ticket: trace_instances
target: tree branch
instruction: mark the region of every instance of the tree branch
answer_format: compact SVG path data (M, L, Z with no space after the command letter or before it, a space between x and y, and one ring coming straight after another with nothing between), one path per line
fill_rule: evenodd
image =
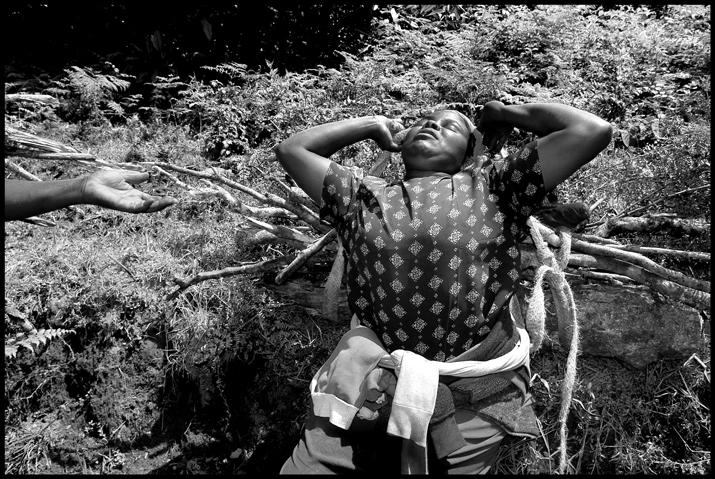
M670 281L648 271L644 268L615 258L596 254L576 254L572 253L569 258L569 266L576 268L587 268L605 271L628 277L639 283L643 284L658 292L675 300L702 310L710 310L710 294ZM522 267L537 267L541 264L537 259L535 246L522 244Z
M235 267L229 267L219 270L210 271L206 272L202 272L186 280L177 277L173 280L179 287L167 296L166 300L173 300L184 290L193 285L203 281L228 277L240 274L255 273L270 271L274 270L275 268L292 260L294 255L288 255L277 258Z
M611 247L610 245L596 245L576 238L572 236L571 245L572 251L577 251L611 257L635 264L642 267L647 270L664 278L690 288L705 292L710 292L710 282L699 280L688 276L682 273L666 268L643 256L637 253ZM550 245L555 247L559 247L561 243L560 238L548 226L540 225L539 229L545 241Z
M295 271L299 268L313 255L325 246L325 245L334 240L337 234L335 229L331 229L330 231L303 250L289 265L276 276L275 283L280 284Z
M595 235L603 237L610 237L621 233L651 231L665 231L672 234L698 236L710 231L710 224L703 220L660 217L625 217L621 218L615 217L609 219L596 229Z

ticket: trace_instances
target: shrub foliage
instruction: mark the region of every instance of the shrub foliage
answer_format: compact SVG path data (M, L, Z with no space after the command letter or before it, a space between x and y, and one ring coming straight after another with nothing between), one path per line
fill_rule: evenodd
M591 222L630 212L669 214L710 222L710 6L682 6L440 5L228 7L200 4L123 6L17 5L10 10L7 37L32 24L62 40L50 46L31 35L6 65L6 94L25 92L52 94L61 102L56 110L30 103L7 103L5 122L117 162L162 161L199 171L218 167L236 181L266 193L276 191L275 179L289 181L272 157L273 147L294 133L314 125L355 116L382 114L409 123L436 108L455 108L476 119L481 104L495 98L505 103L564 102L596 113L614 124L614 138L607 150L559 188L561 200L597 204ZM202 282L168 301L174 278L291 254L289 246L243 244L248 223L222 199L193 195L155 175L150 188L176 196L182 201L161 214L135 216L84 206L48 214L59 226L49 230L18 222L6 223L6 299L48 338L68 329L76 332L36 349L17 348L19 326L6 314L6 368L6 472L42 472L43 457L63 471L113 472L133 463L123 457L166 441L168 465L154 465L153 472L275 473L296 442L308 404L307 384L347 327L280 300L267 286L273 277L255 275ZM658 363L644 371L629 371L610 360L584 357L568 434L573 473L709 473L709 351L684 363ZM551 473L556 400L564 359L557 350L542 350L534 357L536 408L546 428L544 442L514 442L503 448L495 472ZM629 237L636 244L710 252L710 236L670 238L656 233ZM87 165L9 158L44 180L87 173ZM366 141L335 154L334 159L345 164L371 165L379 151ZM661 259L665 265L709 280L709 264ZM298 271L298 276L320 283L331 266L324 259ZM73 55L70 62L47 60L62 48ZM69 34L67 28L89 18L83 35ZM399 178L402 166L397 162L389 164L386 177ZM508 149L528 139L523 131L512 136ZM77 47L79 40L96 42L96 53ZM45 66L47 71L21 69L21 61ZM190 187L204 187L196 178L182 178ZM312 18L321 28L304 28Z

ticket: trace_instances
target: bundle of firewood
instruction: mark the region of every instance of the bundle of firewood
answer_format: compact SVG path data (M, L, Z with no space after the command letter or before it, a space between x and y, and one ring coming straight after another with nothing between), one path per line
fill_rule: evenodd
M161 161L130 163L113 163L16 129L5 127L5 167L28 180L40 180L8 159L14 156L53 160L71 160L97 167L151 171L167 178L194 197L216 196L225 200L231 209L242 216L248 226L243 235L245 246L281 243L289 246L296 252L267 260L201 273L191 278L174 278L177 289L167 297L171 299L198 282L240 274L275 273L275 284L281 285L318 253L326 254L337 261L328 280L324 313L334 318L337 299L333 298L340 286L342 275L342 254L336 254L340 248L335 230L320 223L317 206L299 189L291 186L277 178L271 178L280 194L262 192L231 179L231 171L214 168L198 171ZM710 253L685 251L624 244L611 238L623 232L664 230L687 234L709 233L710 225L704 221L680 219L662 215L626 216L622 215L589 225L591 233L573 233L567 273L585 278L606 281L612 284L633 283L643 284L664 295L700 310L708 310L710 306L710 283L662 266L646 256L662 255L695 261L710 261ZM539 262L532 242L528 240L522 244L523 269L538 267ZM555 228L541 225L543 237L551 247L558 248L561 242ZM384 152L369 173L379 176L392 155ZM202 187L191 187L182 177L197 177ZM280 220L292 220L293 227L276 224ZM251 199L250 203L239 199L238 193ZM672 196L708 186L706 185L676 193Z

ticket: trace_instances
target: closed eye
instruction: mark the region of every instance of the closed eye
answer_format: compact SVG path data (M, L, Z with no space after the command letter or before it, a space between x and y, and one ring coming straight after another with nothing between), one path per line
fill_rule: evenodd
M459 131L461 126L458 122L454 121L448 121L443 124L445 128L447 128L453 131Z

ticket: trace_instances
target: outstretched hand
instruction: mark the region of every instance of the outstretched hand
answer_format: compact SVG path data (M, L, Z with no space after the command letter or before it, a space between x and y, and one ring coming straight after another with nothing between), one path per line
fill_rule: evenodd
M82 197L86 203L100 206L128 213L149 213L159 211L176 203L177 199L167 196L163 197L150 195L132 187L149 179L149 173L117 170L100 170L82 179L81 189Z
M485 104L481 112L480 119L476 128L483 136L483 145L490 151L495 153L501 151L508 137L514 130L513 126L504 122L501 118L501 109L504 108L504 103L497 101L491 101Z

